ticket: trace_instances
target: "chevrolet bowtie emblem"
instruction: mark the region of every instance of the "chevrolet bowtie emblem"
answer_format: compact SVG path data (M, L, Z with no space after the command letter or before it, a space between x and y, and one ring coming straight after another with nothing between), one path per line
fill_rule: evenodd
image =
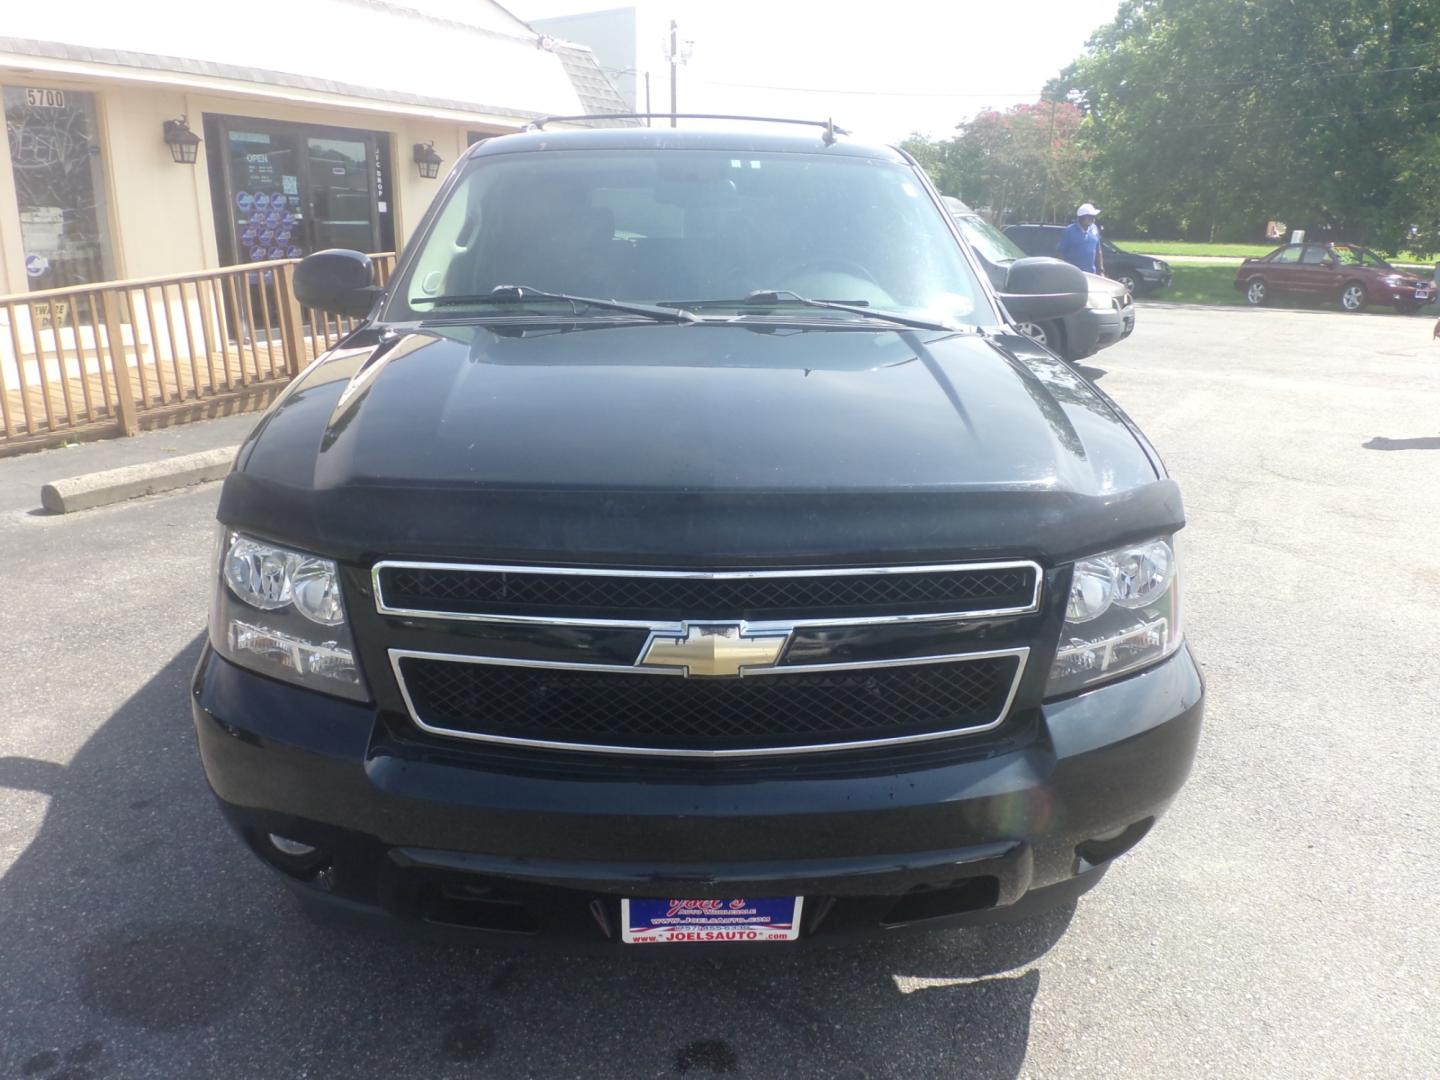
M743 668L772 666L778 659L789 637L788 631L749 635L737 624L686 624L684 637L652 633L638 661L640 666L684 667L686 676L717 677L741 675Z

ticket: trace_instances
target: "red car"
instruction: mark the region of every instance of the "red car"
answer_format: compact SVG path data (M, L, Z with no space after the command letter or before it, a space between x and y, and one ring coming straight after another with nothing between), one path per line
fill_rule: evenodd
M1396 268L1369 249L1348 243L1306 243L1285 245L1260 258L1246 258L1238 270L1234 284L1251 305L1259 305L1278 295L1316 296L1336 299L1345 311L1360 312L1370 304L1389 305L1402 312L1413 312L1436 297L1436 286L1431 280Z

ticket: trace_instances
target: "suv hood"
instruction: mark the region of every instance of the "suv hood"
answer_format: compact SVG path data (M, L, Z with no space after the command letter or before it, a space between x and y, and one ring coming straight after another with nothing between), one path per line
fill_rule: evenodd
M784 323L677 326L627 323L506 331L471 325L401 333L367 330L307 370L272 407L243 447L222 495L220 520L299 547L354 560L386 555L685 565L749 565L997 554L1060 558L1181 525L1179 492L1119 408L1070 368L1023 337L859 330L808 330Z

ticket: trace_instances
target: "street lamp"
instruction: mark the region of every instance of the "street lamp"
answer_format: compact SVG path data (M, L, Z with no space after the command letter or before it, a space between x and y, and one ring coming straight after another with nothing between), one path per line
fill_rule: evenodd
M183 115L177 119L163 121L164 141L170 148L174 162L193 165L196 161L199 143L203 140L189 129L187 118Z
M436 178L443 159L434 148L434 141L427 143L416 143L413 147L413 160L417 165L421 178L430 179Z

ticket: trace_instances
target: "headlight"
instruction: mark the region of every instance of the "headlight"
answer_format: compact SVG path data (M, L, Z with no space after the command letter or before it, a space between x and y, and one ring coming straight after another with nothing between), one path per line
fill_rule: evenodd
M1400 286L1405 284L1405 279L1399 275L1393 274L1385 277L1384 280L1387 285L1394 286Z
M1115 306L1115 298L1108 292L1093 292L1087 293L1087 307L1098 310L1113 310Z
M1169 539L1158 539L1106 552L1075 562L1064 624L1047 684L1046 697L1074 692L1159 661L1174 652L1182 640L1174 547Z
M295 684L357 700L367 700L368 692L355 660L353 642L345 617L336 564L331 560L274 545L222 529L220 579L211 613L210 638L215 649L233 663Z
M231 590L245 603L262 610L277 610L291 603L290 567L298 557L293 554L237 535L230 539L224 562L224 577Z
M312 621L325 626L343 625L345 620L336 567L332 561L313 557L304 557L295 564L290 575L292 601L298 611Z

